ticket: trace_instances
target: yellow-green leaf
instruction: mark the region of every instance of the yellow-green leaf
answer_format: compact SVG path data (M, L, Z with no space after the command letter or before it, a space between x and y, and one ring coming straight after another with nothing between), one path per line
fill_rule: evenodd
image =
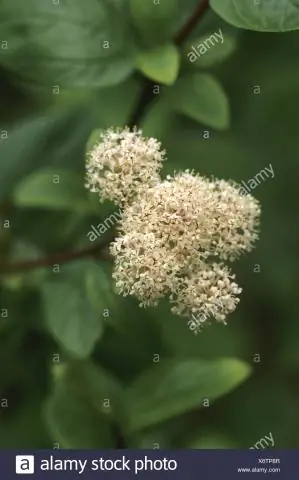
M13 200L16 205L24 207L47 208L55 210L66 210L82 212L87 212L91 210L90 202L88 198L88 194L80 175L66 170L50 169L38 171L24 178L16 187L13 196Z
M171 85L176 81L178 74L180 62L180 57L179 52L175 45L171 44L166 44L151 50L141 52L136 59L136 66L144 75L153 80L166 85Z

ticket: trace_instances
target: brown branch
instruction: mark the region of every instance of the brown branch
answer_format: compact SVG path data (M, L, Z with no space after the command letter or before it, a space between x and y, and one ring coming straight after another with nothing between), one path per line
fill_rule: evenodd
M103 238L103 240L94 245L77 251L56 253L42 259L35 260L21 261L9 264L8 263L0 264L0 272L11 273L18 271L22 271L51 266L84 257L101 255L103 259L103 252L107 246L114 238L113 234L110 235ZM144 114L149 104L153 101L156 96L153 92L153 88L157 83L145 79L143 91L131 119L128 123L129 128L137 125ZM190 18L178 33L174 40L174 41L178 47L185 41L197 24L198 20L202 17L209 7L209 0L201 0L198 4Z
M106 257L103 255L103 251L114 238L114 234L110 232L110 235L106 235L102 240L97 243L77 251L55 253L50 255L45 258L34 260L29 260L19 261L14 263L8 264L0 264L0 269L1 273L13 273L26 270L47 267L51 267L56 264L59 264L78 259L78 258L87 257L91 256L96 257L98 253L101 253L101 258Z
M187 38L193 30L197 24L198 20L203 16L208 9L209 5L209 0L202 0L196 7L193 13L193 14L182 28L175 38L175 42L178 46L182 44Z
M128 124L131 128L138 124L140 120L144 114L147 108L152 101L156 99L157 95L154 94L154 87L157 86L157 82L142 78L144 87L140 98L133 114ZM193 13L189 19L176 36L174 40L177 46L180 46L187 38L195 27L199 19L204 15L207 10L209 6L209 0L200 0Z

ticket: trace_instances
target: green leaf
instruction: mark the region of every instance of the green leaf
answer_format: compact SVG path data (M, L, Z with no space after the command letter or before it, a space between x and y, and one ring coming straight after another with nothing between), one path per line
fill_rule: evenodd
M88 0L84 4L79 0L42 1L36 0L27 0L26 4L20 3L16 0L2 0L0 8L1 23L3 39L9 39L8 46L1 55L1 63L30 85L43 86L48 90L59 87L61 91L68 88L83 88L100 87L114 85L122 81L132 73L133 67L131 60L132 52L134 47L129 20L129 10L124 2L119 2L115 0Z
M145 51L139 54L136 61L136 65L139 70L150 79L166 85L172 85L177 78L179 69L180 59L179 52L175 45L169 43L149 51Z
M211 0L210 5L215 12L226 21L236 27L257 31L268 32L279 32L290 31L299 29L299 0L262 0L258 1L248 0Z
M112 315L107 319L105 331L103 338L99 346L95 352L96 359L117 377L121 378L124 381L131 381L143 371L151 366L157 352L161 352L163 348L161 336L161 325L157 322L154 314L150 315L150 309L141 310L136 299L119 296L117 308L117 315Z
M176 24L177 18L180 12L179 4L179 0L130 0L131 12L135 25L142 35L142 38L152 45L161 43L166 40L170 39L173 35Z
M84 187L84 180L83 176L64 170L56 170L52 169L44 171L38 171L25 178L19 183L14 192L12 200L17 206L26 207L36 207L63 210L67 210L81 212L89 212L91 209L91 205L88 199L88 195L87 191Z
M79 394L84 392L84 395L97 411L101 413L109 416L109 418L117 418L121 415L120 408L122 400L123 391L121 385L109 374L102 368L86 361L78 361L67 366L67 370L64 370L64 374L68 381L77 392Z
M200 407L200 400L204 398L212 401L226 394L235 388L250 375L250 367L242 361L231 359L223 359L210 362L190 359L181 361L173 360L166 360L158 363L133 383L127 391L128 415L128 424L127 428L131 431L142 429L154 425L191 410Z
M165 96L161 94L159 100L155 101L148 109L145 116L141 119L140 126L144 135L149 136L156 138L161 141L163 140L167 133L171 131L176 118L171 107L164 97ZM160 92L160 85L159 88L159 94Z
M228 99L222 87L214 77L208 74L192 74L180 79L177 83L171 90L170 97L173 107L179 112L184 114L197 121L219 130L224 130L228 128L230 124L230 112Z
M59 444L59 448L78 449L113 448L115 446L110 424L106 415L102 414L96 410L90 401L86 396L83 388L75 388L68 377L67 371L62 371L56 380L54 390L51 395L46 404L45 413L45 418L54 442Z
M225 60L232 55L236 48L237 43L235 38L231 35L223 34L223 43L216 37L214 32L212 32L193 40L184 46L184 58L187 63L196 68L208 68ZM204 51L206 53L200 53Z
M57 281L47 281L42 287L42 291L45 308L46 323L50 332L59 342L67 350L76 357L84 358L91 354L102 333L103 327L100 315L94 311L86 297L85 289L74 283L70 283L64 280Z
M54 109L40 116L29 118L8 130L8 138L1 141L0 184L0 200L4 198L11 193L11 189L26 175L30 174L37 168L56 165L58 169L66 166L71 170L81 168L84 173L84 158L85 146L94 124L91 109L79 107L66 110Z
M85 280L86 291L87 297L90 303L97 312L105 317L105 311L108 318L111 314L113 309L115 312L115 307L119 298L114 292L113 287L112 272L108 271L108 268L102 264L98 264L94 262L90 262L86 269Z

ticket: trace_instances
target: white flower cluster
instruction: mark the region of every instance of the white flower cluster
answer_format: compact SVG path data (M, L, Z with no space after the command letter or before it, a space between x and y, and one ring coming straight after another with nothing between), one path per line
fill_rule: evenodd
M161 150L160 144L156 139L152 138L147 139L142 136L141 131L135 129L131 131L127 128L123 129L109 129L101 134L100 141L91 151L87 156L86 167L86 178L85 187L91 191L99 193L101 201L110 200L122 206L131 201L141 189L155 185L160 181L159 171L164 160L165 152Z
M259 202L250 195L242 196L236 183L202 177L193 171L180 172L163 180L158 176L165 155L156 139L144 139L138 130L109 131L103 134L102 141L90 153L87 165L87 188L99 192L102 199L109 199L123 206L123 214L119 224L119 234L111 246L111 252L115 260L115 270L113 275L121 294L137 296L141 306L157 305L162 297L168 296L175 314L186 317L201 315L207 319L212 311L216 321L225 323L226 316L236 308L241 290L234 281L234 276L224 261L230 262L236 259L243 253L252 249L258 236L260 209Z

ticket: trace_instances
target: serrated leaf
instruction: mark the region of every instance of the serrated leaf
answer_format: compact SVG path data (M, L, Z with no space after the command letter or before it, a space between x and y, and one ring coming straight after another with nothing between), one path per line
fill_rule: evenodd
M69 283L65 280L59 281L48 281L42 287L42 294L44 303L46 323L49 331L64 348L76 357L84 358L90 355L94 348L102 333L103 327L102 321L100 315L94 311L86 297L84 287L78 285L74 283Z
M211 67L225 60L232 55L236 48L237 43L235 38L227 34L222 34L223 41L215 36L215 32L212 32L193 40L184 46L184 58L187 63L196 68L206 68Z
M136 61L136 66L144 75L153 80L166 85L172 85L177 78L179 69L180 57L178 50L174 44L166 44L149 51L145 51L139 54Z
M266 32L279 32L290 31L299 29L299 0L262 0L258 1L248 0L211 0L210 5L215 12L226 21L236 27L252 30Z
M199 407L201 399L207 398L210 402L226 394L235 388L250 375L250 367L242 361L231 359L224 359L212 361L191 360L166 360L158 363L134 382L127 391L128 417L128 427L129 431L139 430L156 424Z
M88 199L88 195L87 191L84 187L84 178L80 175L64 170L54 170L39 171L24 178L15 189L12 200L17 206L26 207L34 207L83 212L89 212L91 209L91 205Z
M219 130L224 130L228 128L230 124L230 112L228 99L220 83L212 76L208 74L192 74L185 77L181 78L173 88L170 96L173 107L179 112L184 114L197 121Z

